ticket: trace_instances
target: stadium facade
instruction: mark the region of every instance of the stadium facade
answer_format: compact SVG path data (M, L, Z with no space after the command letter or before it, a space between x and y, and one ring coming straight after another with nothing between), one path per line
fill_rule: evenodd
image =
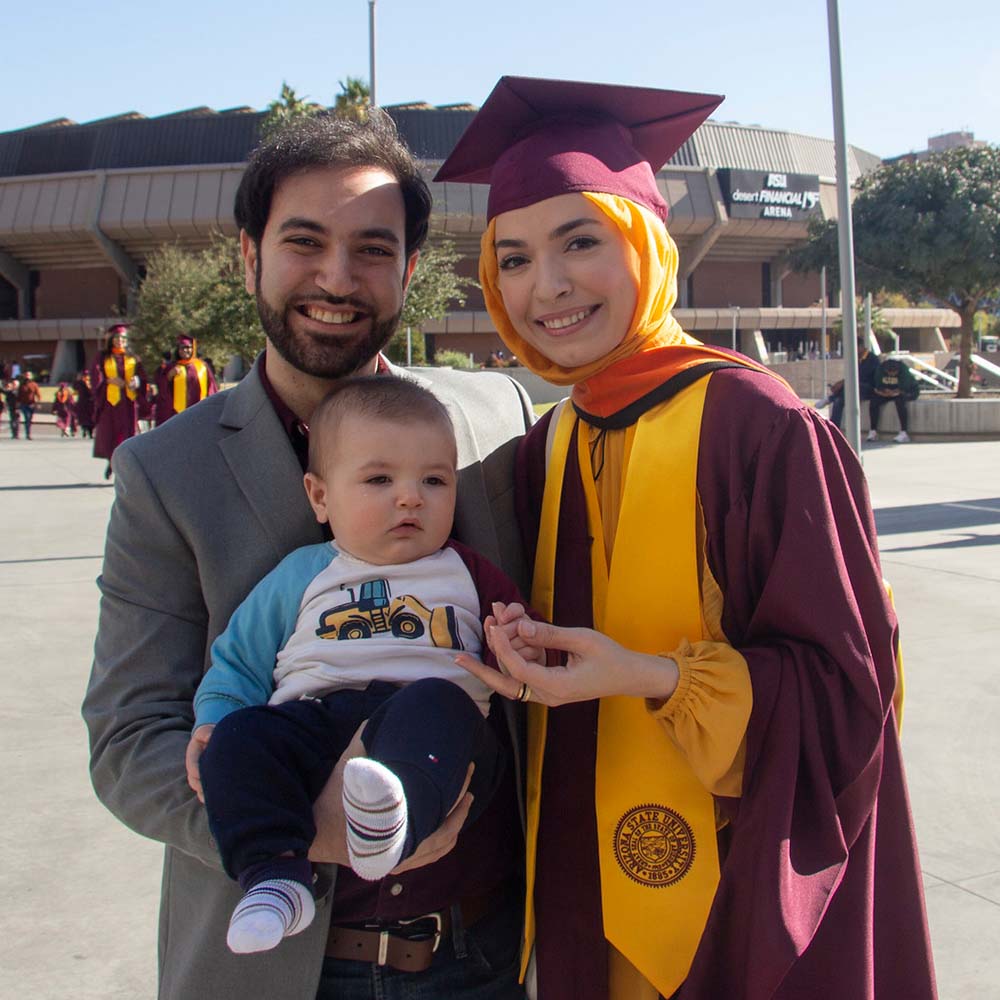
M0 135L0 356L63 378L92 358L104 326L115 316L127 315L151 252L165 242L199 250L218 232L235 236L232 202L247 155L257 141L263 113L245 107L221 111L199 108L155 118L130 113L81 125L64 119ZM804 240L811 217L836 217L833 142L763 127L708 121L656 176L670 208L669 228L680 249L678 318L685 327L709 343L736 344L749 353L793 356L818 347L821 318L819 276L792 273L784 260L787 251ZM431 223L432 239L451 239L462 253L460 272L473 278L485 219L486 189L478 184L431 184L435 207ZM471 105L386 107L430 179L476 112ZM501 345L476 289L462 309L424 327L430 350L450 348L472 354L480 361ZM940 329L958 326L958 317L949 310L890 310L886 317L906 349L929 352L945 348ZM849 165L851 183L880 164L879 157L851 146Z

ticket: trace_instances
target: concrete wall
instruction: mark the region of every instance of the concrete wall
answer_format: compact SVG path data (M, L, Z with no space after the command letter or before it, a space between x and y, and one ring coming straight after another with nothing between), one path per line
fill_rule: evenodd
M44 269L39 272L39 283L35 293L35 319L60 319L80 317L106 317L114 307L119 308L124 305L120 279L115 271L109 267L72 269Z
M909 405L910 434L922 437L1000 437L1000 396L995 397L960 400L948 397L922 397ZM525 369L511 369L506 372L524 386L534 404L556 402L570 394L570 388L553 386ZM879 423L880 433L887 436L896 434L900 430L894 406L888 405L882 408ZM828 374L830 382L840 378L843 370L843 361L828 361ZM867 402L861 404L861 427L865 434L869 428L869 411ZM812 365L819 366L820 362L799 362L793 365L774 367L801 368ZM819 399L822 394L814 393L802 398Z
M712 261L707 259L699 265L692 277L692 297L688 305L694 308L721 308L737 304L743 307L762 307L762 265L758 262Z
M782 280L782 306L786 308L803 307L808 307L818 304L820 297L820 276L815 274L804 274L790 273Z
M570 395L571 387L565 386L554 386L544 380L537 375L524 368L515 368L513 369L505 369L504 373L509 375L524 387L533 403L538 404L556 402Z

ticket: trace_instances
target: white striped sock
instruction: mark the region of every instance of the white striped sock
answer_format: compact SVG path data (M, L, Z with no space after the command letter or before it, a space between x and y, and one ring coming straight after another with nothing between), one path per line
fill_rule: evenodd
M343 802L347 828L347 843L351 867L361 877L368 880L377 880L385 876L399 863L407 831L407 805L404 792L398 777L385 766L371 759L359 757L351 759L345 766L343 782Z
M306 929L315 917L315 905L312 893L309 888L301 883L284 879L269 879L258 883L248 890L233 911L227 936L227 945L233 953L243 954L271 950L285 937L296 934Z

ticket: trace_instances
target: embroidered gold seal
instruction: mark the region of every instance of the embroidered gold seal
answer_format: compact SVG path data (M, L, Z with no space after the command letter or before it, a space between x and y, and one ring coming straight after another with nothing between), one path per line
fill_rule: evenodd
M624 814L617 825L614 837L615 858L626 875L640 884L657 888L669 886L683 878L692 866L696 851L693 833L688 823L676 812L660 805L646 804L633 808Z

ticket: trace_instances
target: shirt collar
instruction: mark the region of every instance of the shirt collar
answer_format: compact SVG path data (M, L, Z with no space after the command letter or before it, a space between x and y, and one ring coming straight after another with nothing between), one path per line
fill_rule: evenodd
M308 459L308 444L309 430L308 425L295 414L280 397L267 375L266 364L267 353L266 349L261 355L258 364L258 376L265 392L299 460L301 467L305 471ZM376 374L390 374L390 368L384 356L380 353L377 358Z

